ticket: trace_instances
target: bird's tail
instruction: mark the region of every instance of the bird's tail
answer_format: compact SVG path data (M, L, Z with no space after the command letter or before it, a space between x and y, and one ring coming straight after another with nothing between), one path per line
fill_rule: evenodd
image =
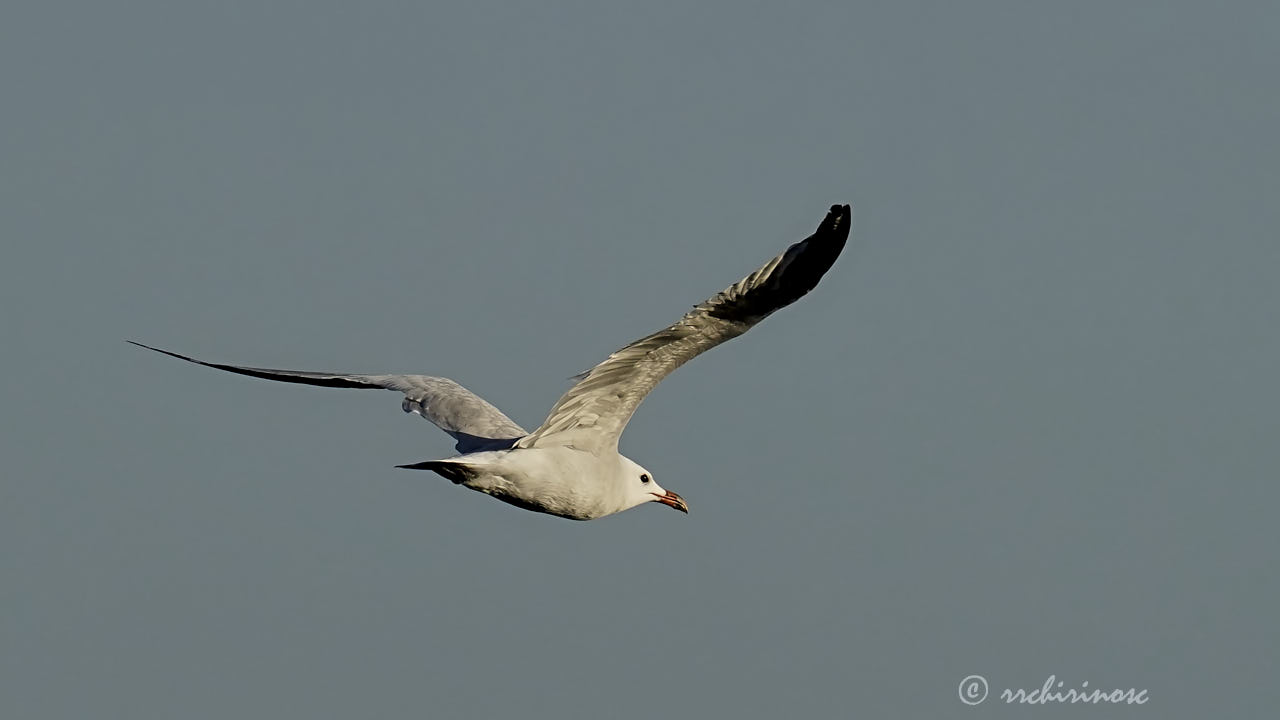
M478 476L479 472L476 468L468 464L449 460L431 460L412 464L395 466L404 469L427 470L433 471L457 484L461 484Z

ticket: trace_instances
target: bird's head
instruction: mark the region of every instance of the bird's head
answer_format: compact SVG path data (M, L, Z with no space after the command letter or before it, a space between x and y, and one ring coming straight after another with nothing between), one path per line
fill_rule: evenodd
M688 514L688 506L682 497L675 493L664 489L656 482L652 473L638 464L623 456L619 456L622 462L622 477L624 496L627 508L638 506L646 502L658 502Z

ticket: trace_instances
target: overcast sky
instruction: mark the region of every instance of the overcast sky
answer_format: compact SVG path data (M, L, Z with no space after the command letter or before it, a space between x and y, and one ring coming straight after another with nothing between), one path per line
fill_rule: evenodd
M0 423L0 714L7 718L328 718L1259 717L1272 713L1280 639L1277 551L1280 264L1280 7L1273 3L351 3L10 2L0 14L0 254ZM533 428L575 375L630 340L657 329L812 231L832 203L855 208L847 251L812 295L669 377L636 413L621 448L690 502L688 517L655 504L585 524L524 512L398 465L453 454L449 437L400 409L397 395L274 384L199 368L124 344L129 338L216 361L313 370L428 373L455 378ZM1001 689L1039 689L1051 674L1068 687L1147 689L1145 707L1004 707ZM992 696L975 710L960 703L958 683L973 673L986 677Z

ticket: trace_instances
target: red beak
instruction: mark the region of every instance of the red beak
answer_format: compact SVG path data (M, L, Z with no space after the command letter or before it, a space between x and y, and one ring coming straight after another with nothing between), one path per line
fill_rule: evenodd
M656 501L685 513L688 514L688 506L684 499L676 493L668 491L661 495L654 493Z

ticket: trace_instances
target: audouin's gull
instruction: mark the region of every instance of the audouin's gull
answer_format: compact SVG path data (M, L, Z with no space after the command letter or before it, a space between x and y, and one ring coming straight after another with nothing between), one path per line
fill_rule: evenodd
M813 289L833 264L846 243L851 216L849 205L834 205L813 235L795 244L756 271L691 310L676 323L621 348L586 373L560 398L540 427L528 433L491 404L449 379L420 375L361 375L278 370L210 363L137 343L142 347L205 366L271 380L341 388L382 388L404 392L403 410L421 415L455 438L458 456L398 467L431 470L455 482L521 508L577 520L595 519L653 501L688 513L684 498L661 487L647 470L617 451L618 439L638 405L663 378L690 359L745 332L775 311L792 303Z

